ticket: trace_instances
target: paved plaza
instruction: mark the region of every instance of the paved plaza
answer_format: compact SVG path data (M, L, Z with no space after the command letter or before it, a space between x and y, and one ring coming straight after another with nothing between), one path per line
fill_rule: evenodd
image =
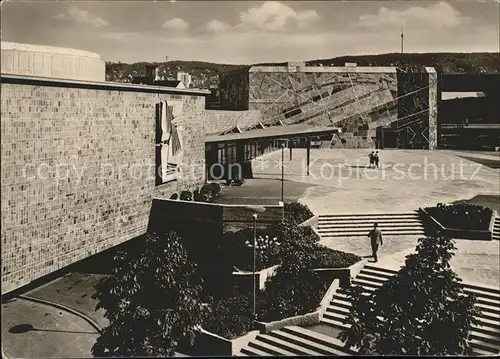
M480 195L499 195L499 170L461 157L459 152L450 151L406 150L383 150L379 152L381 161L379 170L367 168L369 150L319 149L311 149L310 175L306 176L306 149L294 149L291 162L286 151L285 155L285 176L287 180L314 185L306 190L300 201L308 205L316 214L325 213L359 213L404 212L412 211L425 206L432 206L440 202L450 202L467 199ZM281 160L281 153L273 152L254 161L254 177L272 179L281 178L281 167L275 164ZM475 156L468 152L467 157Z

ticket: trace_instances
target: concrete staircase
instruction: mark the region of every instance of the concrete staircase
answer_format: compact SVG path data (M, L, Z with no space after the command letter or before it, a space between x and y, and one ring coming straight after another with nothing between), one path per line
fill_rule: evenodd
M494 221L494 226L492 234L492 240L500 240L500 217L496 217Z
M338 339L300 327L294 326L291 326L270 332L267 334L260 334L244 348L238 356L297 356L301 355L310 356L354 356L356 352L344 348L343 343Z
M478 318L481 325L474 325L471 330L469 341L476 355L498 355L500 352L500 290L487 288L468 284L464 284L464 289L466 293L474 293L477 297L478 301L477 306L481 313ZM344 324L343 320L348 316L351 305L346 295L339 289L332 299L322 319L322 324L328 325L340 329L345 329L349 327L349 324ZM368 292L372 292L379 288L386 280L397 273L396 271L381 268L369 265L366 265L356 277L352 283L361 286Z
M322 238L341 237L366 237L369 231L373 228L373 224L377 222L383 234L388 236L405 235L424 235L424 228L420 220L418 212L414 211L405 213L367 214L327 214L319 215L318 222L318 233Z

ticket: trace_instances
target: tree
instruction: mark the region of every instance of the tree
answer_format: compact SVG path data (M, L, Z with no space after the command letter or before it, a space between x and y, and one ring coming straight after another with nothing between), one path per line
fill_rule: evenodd
M354 346L360 348L360 354L376 353L382 355L466 355L471 353L467 340L471 324L478 324L474 316L479 315L474 305L476 300L475 296L465 294L458 277L450 267L449 261L454 254L455 247L452 239L444 237L419 238L416 253L407 256L405 266L393 277L384 283L380 289L371 295L364 294L360 287L352 287L346 291L351 300L352 310L346 321L351 324L350 328L339 335L339 338L345 341L347 347Z
M153 234L147 234L139 250L119 251L114 258L113 275L105 278L98 283L93 298L99 300L96 309L102 308L106 311L105 316L109 321L109 325L103 329L92 350L94 356L106 357L171 356L180 343L192 343L202 320L203 306L200 300L201 290L201 279L195 274L196 265L188 260L187 253L175 232L171 232L163 237Z

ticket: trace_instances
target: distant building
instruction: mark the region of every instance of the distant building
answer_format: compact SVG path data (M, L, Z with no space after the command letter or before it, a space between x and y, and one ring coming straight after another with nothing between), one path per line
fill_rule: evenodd
M189 87L192 82L192 77L189 73L183 72L178 72L177 75L177 80L182 82L184 84L185 88L189 88Z

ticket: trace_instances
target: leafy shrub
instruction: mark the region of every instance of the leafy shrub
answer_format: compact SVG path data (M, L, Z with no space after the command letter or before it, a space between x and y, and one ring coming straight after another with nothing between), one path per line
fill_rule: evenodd
M317 246L314 252L311 267L314 268L346 268L356 263L361 260L361 258L351 253L347 253L331 249L327 247L323 246Z
M436 207L425 208L427 212L446 228L473 230L488 230L492 214L492 209L480 206L463 203L453 204L446 205L448 204L439 203Z
M201 300L201 280L196 274L196 265L190 261L180 239L175 233L171 232L162 238L154 234L147 234L139 250L118 251L113 260L113 275L105 278L96 285L96 293L91 297L99 301L95 309L105 309L105 316L109 321L108 326L102 330L92 349L93 355L97 357L134 357L171 356L181 342L192 343L197 333L197 328L202 322L204 309Z
M241 336L254 329L253 310L252 296L236 296L236 297L214 300L210 303L211 313L204 316L202 328L210 332L231 340Z
M352 326L338 336L349 346L359 346L360 354L375 353L381 355L401 356L405 355L428 356L469 355L470 349L467 341L470 326L477 323L478 310L474 306L476 300L474 296L465 294L457 276L450 267L450 260L454 254L455 247L453 240L443 237L419 238L416 253L407 255L405 265L398 274L385 282L379 290L370 295L364 295L362 288L355 286L350 288L345 292L351 300L352 308L347 321Z
M294 202L290 203L285 203L284 208L284 216L290 219L292 219L299 224L309 219L314 216L311 210L305 205L298 202Z
M193 200L193 196L192 192L188 191L182 191L180 194L180 200L188 201L192 201Z
M241 270L248 271L253 271L253 229L246 229L235 233L227 234L223 239L219 249L219 255L217 256L219 261L225 261L230 263L231 268L235 267ZM279 241L268 238L266 244L266 235L260 230L257 234L256 267L257 271L280 263L279 252Z
M324 280L317 274L307 267L304 263L310 262L303 258L311 253L297 252L288 256L283 262L274 275L266 281L265 291L260 295L263 296L263 302L259 303L258 312L259 319L268 322L304 314L314 311L318 306L327 290L329 283Z

